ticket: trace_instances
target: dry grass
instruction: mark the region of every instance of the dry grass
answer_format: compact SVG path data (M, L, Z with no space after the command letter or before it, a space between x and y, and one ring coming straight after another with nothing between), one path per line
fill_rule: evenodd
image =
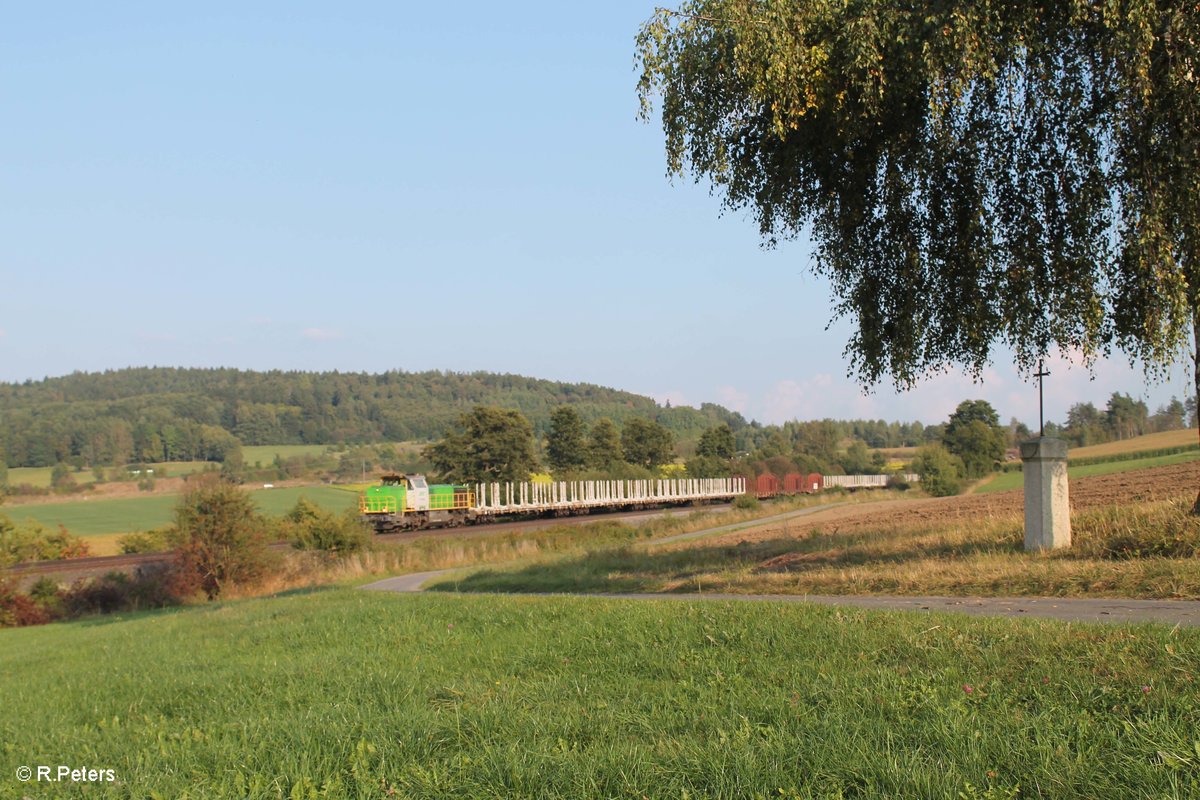
M1023 516L1016 498L994 497L879 505L776 523L694 543L648 544L540 560L511 569L482 572L459 581L463 588L480 591L693 592L788 594L848 594L1135 597L1200 599L1200 519L1189 514L1193 493L1176 488L1169 495L1150 488L1140 500L1127 491L1118 505L1088 494L1108 484L1080 484L1080 506L1073 513L1074 547L1049 554L1026 554L1023 549Z
M1074 546L1070 550L1035 556L1023 552L1023 519L1017 513L941 524L909 524L843 533L817 530L802 539L767 541L758 545L766 559L741 558L739 566L662 582L662 590L685 590L697 585L707 591L836 594L953 594L1200 598L1200 519L1188 514L1191 497L1107 507L1077 513L1073 521Z
M1080 448L1073 448L1070 452L1070 458L1087 458L1108 456L1192 445L1200 442L1196 428L1192 428L1144 435L1139 437Z

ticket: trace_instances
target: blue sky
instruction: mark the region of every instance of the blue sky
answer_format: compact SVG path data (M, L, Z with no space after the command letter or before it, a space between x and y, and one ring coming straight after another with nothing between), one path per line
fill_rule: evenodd
M218 366L319 370L485 370L608 385L682 403L719 402L767 423L829 416L940 421L964 398L987 398L1003 416L1037 423L1037 389L1021 381L1000 351L981 385L953 372L900 395L883 386L868 396L846 376L844 323L826 330L832 301L826 284L811 274L807 241L763 251L749 219L722 213L705 186L666 179L661 129L638 121L632 40L654 4L620 1L598 4L227 3L14 4L0 27L0 209L0 381L137 365ZM1047 417L1060 420L1077 400L1103 405L1112 391L1127 391L1155 406L1190 391L1184 363L1162 384L1150 384L1121 360L1100 363L1094 375L1059 358L1047 386Z

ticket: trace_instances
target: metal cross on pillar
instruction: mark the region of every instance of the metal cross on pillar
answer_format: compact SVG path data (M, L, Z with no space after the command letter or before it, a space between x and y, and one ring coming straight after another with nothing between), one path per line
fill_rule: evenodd
M1039 384L1039 419L1040 431L1039 435L1045 437L1044 426L1044 405L1043 378L1051 374L1044 370L1043 361L1039 359L1039 371L1034 375L1038 378Z

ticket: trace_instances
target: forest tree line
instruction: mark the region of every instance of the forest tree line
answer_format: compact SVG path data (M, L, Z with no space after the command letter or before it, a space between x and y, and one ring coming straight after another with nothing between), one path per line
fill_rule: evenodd
M697 478L799 473L848 474L919 473L933 494L956 494L963 481L981 478L1009 459L1019 443L1035 436L1026 425L1013 418L1006 427L989 402L979 399L962 401L943 424L932 425L823 420L763 427L752 423L735 430L725 422L705 430L687 453L666 428L652 420L630 419L620 428L604 417L589 426L571 406L561 406L552 412L550 429L544 437L537 437L529 420L517 410L480 406L463 415L441 440L424 448L437 480L459 483L523 481L545 469L555 480L675 476ZM1115 437L1182 428L1196 414L1176 399L1150 416L1144 403L1114 392L1106 410L1107 428ZM889 460L885 448L894 441L894 447L917 447L910 459ZM1072 437L1084 432L1071 429Z
M491 373L404 372L364 373L253 372L230 369L137 368L14 383L0 383L0 457L8 467L43 467L63 463L93 466L197 460L223 461L236 446L295 444L344 444L432 440L442 435L461 413L477 405L499 405L523 412L540 435L549 429L551 410L569 403L589 422L604 417L621 423L635 417L654 419L681 440L695 440L705 428L723 421L739 427L747 424L742 417L719 406L661 408L652 398L589 384L573 384Z
M668 433L670 461L692 462L692 471L713 472L713 464L691 460L712 456L704 438L717 428L728 431L740 469L749 472L880 472L888 461L875 451L942 443L947 425L877 420L820 420L763 425L715 404L704 404L700 408L660 406L650 398L593 385L560 383L510 375L390 372L374 375L358 373L252 372L229 369L138 368L0 385L0 467L93 466L172 461L240 462L242 445L315 444L348 445L403 441L433 441L448 434L476 407L499 407L517 412L528 421L537 462L552 466L555 458L555 414L569 407L589 436L609 441L607 463L594 457L574 470L616 468L622 464L654 466L660 455L627 457L619 438L630 421L637 438L647 438L647 422ZM1195 401L1173 401L1151 413L1144 401L1114 392L1102 410L1089 402L1073 405L1064 424L1049 423L1046 431L1079 446L1196 424ZM1028 426L1013 418L1002 431L1005 449L1032 435Z

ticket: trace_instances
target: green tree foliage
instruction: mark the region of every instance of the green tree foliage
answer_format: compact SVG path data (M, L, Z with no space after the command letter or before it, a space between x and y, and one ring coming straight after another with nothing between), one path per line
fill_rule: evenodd
M1013 449L1018 449L1020 444L1031 439L1034 435L1030 428L1023 422L1014 417L1010 417L1010 421L1008 427L1008 446Z
M240 484L244 482L245 476L245 468L243 455L240 446L233 446L224 451L220 471L222 479L231 483Z
M1146 432L1148 421L1148 408L1144 402L1134 400L1131 396L1114 392L1111 396L1104 412L1105 424L1113 438L1120 440L1140 436Z
M732 430L729 425L724 423L718 426L706 430L701 436L695 453L699 456L713 457L719 459L732 459L736 454L735 438Z
M621 450L626 461L632 464L648 468L653 468L672 461L674 444L672 434L658 423L633 417L625 423L621 433Z
M960 403L950 416L943 434L943 438L951 436L956 428L974 421L979 421L990 427L999 427L999 416L990 403L984 400L967 400Z
M217 597L231 585L251 583L262 576L270 565L265 528L248 493L237 487L210 474L190 480L175 509L176 571L182 583L204 592L209 599Z
M1068 411L1064 435L1073 446L1082 447L1101 443L1108 440L1108 433L1105 427L1103 416L1093 403L1075 403Z
M613 421L607 418L601 418L593 424L587 441L588 461L588 468L602 471L610 469L623 461L620 433Z
M424 454L433 464L441 479L459 483L475 483L517 481L528 480L531 473L537 471L538 465L534 452L532 424L519 411L489 406L479 406L459 418L456 430L449 431L442 440L425 448Z
M729 477L732 471L730 462L736 455L735 435L728 424L723 423L705 431L701 436L696 449L696 455L685 462L685 468L689 477L698 478L712 478Z
M950 417L943 435L943 443L946 449L962 461L964 477L979 478L993 470L996 463L1003 460L1008 437L1007 429L1000 427L998 413L984 400L962 401Z
M1149 421L1150 431L1155 432L1178 430L1185 428L1187 414L1187 410L1183 403L1177 397L1172 397L1171 401L1164 406L1159 407Z
M817 422L803 423L796 426L794 437L794 448L797 453L810 457L821 465L831 465L836 462L839 443L847 434L834 420L823 420Z
M920 476L922 488L932 496L948 496L958 494L961 488L961 478L964 468L961 460L940 445L928 445L918 449L912 463L912 470Z
M1200 58L1200 5L1163 0L1127 4L1064 0L1034 5L973 0L936 4L856 3L770 3L753 0L686 0L678 11L660 10L642 28L637 42L644 116L660 96L669 172L710 179L733 211L750 211L767 241L810 235L816 244L816 269L828 277L836 298L835 314L856 324L846 352L863 381L874 384L887 375L902 388L950 364L980 375L997 340L1013 349L1018 365L1029 374L1052 348L1081 352L1089 361L1115 347L1162 370L1190 347L1200 391Z
M719 478L730 477L732 472L729 460L712 456L698 455L686 460L685 467L688 478Z
M855 439L840 458L840 465L846 474L874 474L877 470L873 468L871 456L864 442Z
M22 384L0 383L0 442L9 466L48 466L78 458L82 464L124 466L132 461L195 460L227 462L226 452L234 444L327 444L438 439L452 426L465 408L482 405L512 408L527 416L539 436L549 431L551 412L567 403L587 422L606 416L620 424L630 417L657 419L682 440L693 441L714 424L727 423L737 432L748 425L742 416L716 405L662 409L651 398L589 384L573 384L491 373L389 372L378 374L347 373L255 372L226 369L135 368L101 373L81 373Z
M77 485L69 465L60 462L53 467L51 471L50 482L51 487L57 491L64 492L68 492L75 489Z
M547 439L547 455L551 469L557 473L578 471L586 467L588 462L587 432L586 427L577 410L570 406L560 406L550 414L550 429Z

